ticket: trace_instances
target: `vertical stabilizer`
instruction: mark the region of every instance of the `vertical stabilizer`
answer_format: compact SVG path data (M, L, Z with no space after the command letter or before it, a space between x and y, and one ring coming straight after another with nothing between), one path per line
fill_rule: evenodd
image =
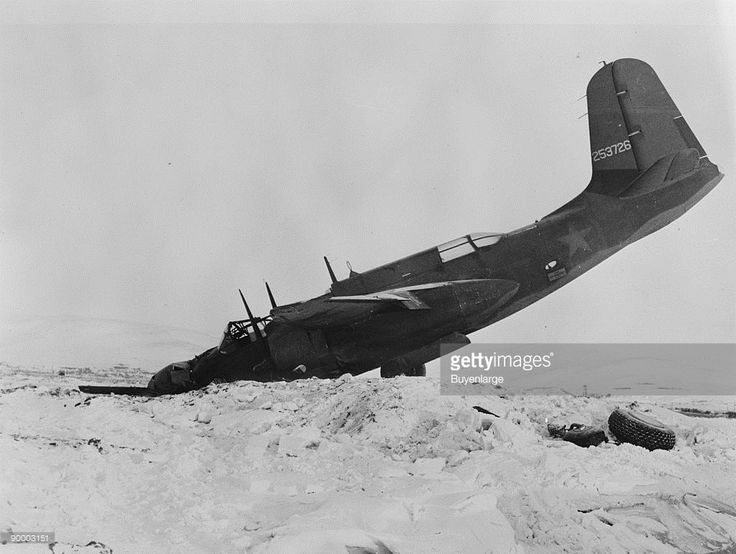
M631 181L663 157L691 148L698 150L700 158L705 158L706 154L654 71L647 63L633 59L622 59L606 65L593 76L587 88L588 113L593 174L588 192L610 195L619 195Z

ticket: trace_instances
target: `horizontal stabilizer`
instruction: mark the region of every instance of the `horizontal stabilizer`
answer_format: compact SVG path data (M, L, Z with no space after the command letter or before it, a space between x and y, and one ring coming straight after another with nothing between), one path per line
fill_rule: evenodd
M700 165L699 152L695 149L689 149L666 156L660 159L633 181L630 186L619 195L622 198L634 197L649 193L670 183L698 169Z

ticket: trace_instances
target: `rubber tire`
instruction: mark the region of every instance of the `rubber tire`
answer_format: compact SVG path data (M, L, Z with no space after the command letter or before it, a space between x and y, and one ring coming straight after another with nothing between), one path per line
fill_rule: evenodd
M676 437L674 432L657 420L633 410L617 409L610 414L608 422L609 430L619 441L629 443L652 450L658 449L671 450L675 445Z

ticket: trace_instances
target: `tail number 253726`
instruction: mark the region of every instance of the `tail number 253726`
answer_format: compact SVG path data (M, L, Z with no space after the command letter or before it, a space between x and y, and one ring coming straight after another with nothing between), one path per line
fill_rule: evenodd
M597 150L591 153L593 162L600 161L607 158L612 157L618 154L631 149L630 141L628 139Z

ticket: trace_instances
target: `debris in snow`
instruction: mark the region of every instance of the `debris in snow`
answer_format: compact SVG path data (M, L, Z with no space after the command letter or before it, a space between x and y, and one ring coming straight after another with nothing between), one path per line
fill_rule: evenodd
M98 450L98 452L103 453L103 448L100 443L101 443L101 440L97 438L90 438L87 442L87 444L92 446Z
M576 423L571 424L568 426L550 423L547 427L550 437L559 438L577 445L583 447L597 446L602 443L607 443L608 439L603 429Z
M84 545L64 543L65 542L57 542L49 544L48 547L49 551L55 554L112 554L113 550L104 544L96 541L91 541Z
M723 411L717 411L703 410L695 408L688 408L672 407L673 410L682 414L694 417L715 418L736 418L736 411L731 411L727 410Z
M477 406L473 406L473 409L481 413L489 415L492 415L496 417L501 417L496 414L480 406L475 405Z
M649 414L644 414L637 410L616 409L611 414L608 421L609 429L621 442L626 442L652 450L658 449L669 450L675 446L676 436L673 431Z

